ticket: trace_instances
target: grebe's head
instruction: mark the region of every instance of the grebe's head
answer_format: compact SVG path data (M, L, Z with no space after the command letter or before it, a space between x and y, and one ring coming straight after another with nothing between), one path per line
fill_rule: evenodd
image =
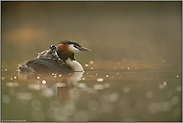
M58 48L54 45L51 45L49 48L48 54L49 53L55 53L57 49Z
M65 50L69 51L67 52L75 53L79 51L90 51L92 50L83 47L79 44L77 42L71 41L65 41L61 42L61 43L58 48L60 48L58 50L62 48Z
M90 51L92 50L83 47L79 44L77 42L71 41L65 40L67 41L64 41L59 44L57 52L60 58L64 60L64 61L70 57L72 59L74 59L74 53L81 51Z

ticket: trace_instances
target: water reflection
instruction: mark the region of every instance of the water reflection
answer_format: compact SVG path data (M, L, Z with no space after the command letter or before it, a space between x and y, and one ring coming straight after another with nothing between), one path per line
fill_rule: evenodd
M81 87L80 85L83 83L79 83L78 85L78 81L80 81L82 76L84 72L75 72L71 73L64 73L60 74L54 73L31 74L19 73L18 76L20 79L27 80L31 80L31 83L28 83L28 88L32 90L41 90L42 92L41 96L50 97L58 94L62 94L63 93L61 88L63 88L65 92L66 90L68 91L76 86ZM10 85L12 86L17 84L15 83L8 83L9 87Z

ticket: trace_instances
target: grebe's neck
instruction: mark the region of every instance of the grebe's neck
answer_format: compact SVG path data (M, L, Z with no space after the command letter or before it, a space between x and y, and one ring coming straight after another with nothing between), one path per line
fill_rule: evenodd
M80 51L77 49L76 51L76 47L75 49L74 45L64 44L60 44L58 48L57 53L60 59L62 59L66 64L67 65L75 71L80 71L80 72L82 71L83 73L84 70L80 63L75 60L74 57L74 53Z
M84 70L81 64L75 60L71 60L69 57L65 62L68 66L72 68L75 72L83 72Z

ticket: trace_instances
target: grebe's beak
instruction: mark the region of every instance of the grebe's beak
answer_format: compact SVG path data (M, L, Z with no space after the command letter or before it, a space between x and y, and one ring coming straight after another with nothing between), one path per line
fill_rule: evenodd
M92 50L82 47L77 48L80 50L78 51L90 51Z

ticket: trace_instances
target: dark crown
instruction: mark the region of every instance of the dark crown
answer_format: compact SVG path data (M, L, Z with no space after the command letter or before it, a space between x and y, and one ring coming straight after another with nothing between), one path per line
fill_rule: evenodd
M67 40L65 40L60 43L62 44L75 44L73 45L77 46L81 47L81 45L76 42Z

